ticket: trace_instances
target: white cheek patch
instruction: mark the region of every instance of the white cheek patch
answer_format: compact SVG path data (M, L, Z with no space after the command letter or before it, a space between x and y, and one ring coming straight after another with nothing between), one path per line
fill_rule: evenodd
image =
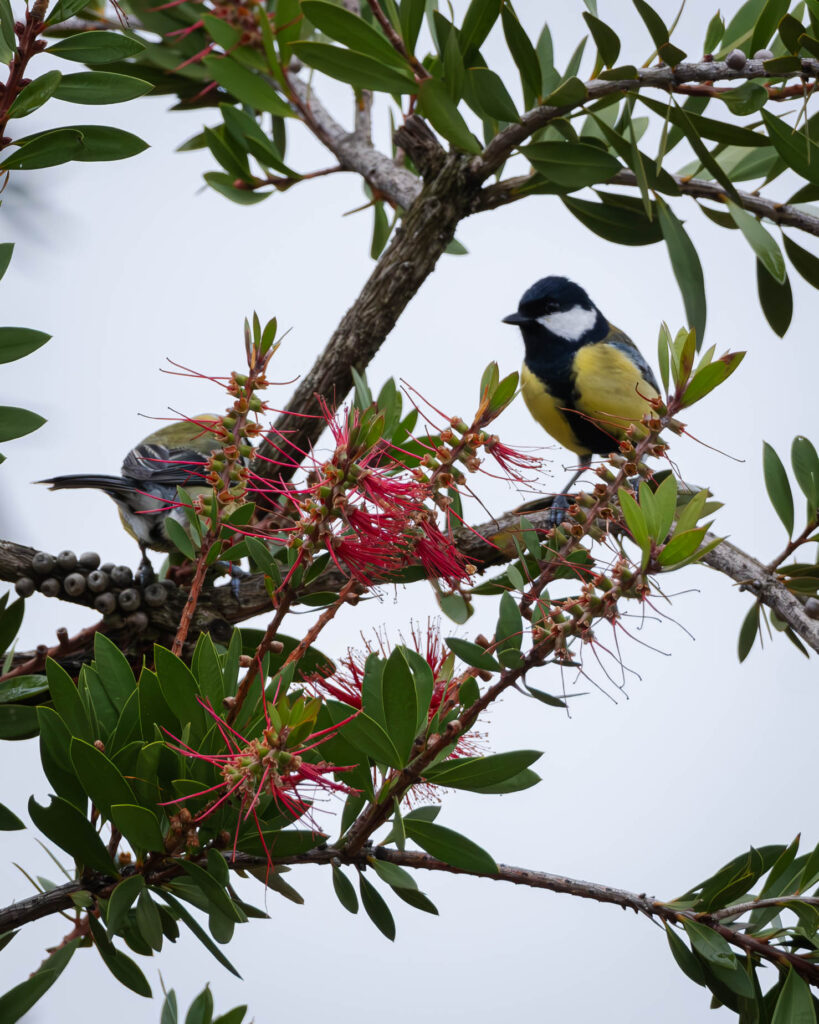
M554 334L566 340L574 341L578 340L589 330L593 327L597 319L597 310L576 305L570 309L538 317L537 322Z

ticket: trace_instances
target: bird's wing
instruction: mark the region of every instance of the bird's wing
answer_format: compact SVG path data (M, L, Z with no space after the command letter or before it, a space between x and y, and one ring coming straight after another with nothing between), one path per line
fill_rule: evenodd
M609 344L623 352L639 369L644 380L648 382L659 396L660 389L652 369L650 365L637 347L628 336L613 326L605 341Z
M122 467L123 475L132 479L148 483L167 484L183 486L202 481L207 460L207 455L192 448L169 448L163 445L142 443L126 454Z

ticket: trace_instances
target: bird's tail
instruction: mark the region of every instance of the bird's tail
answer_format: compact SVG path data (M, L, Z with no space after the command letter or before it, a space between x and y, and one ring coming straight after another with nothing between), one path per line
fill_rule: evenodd
M74 474L60 476L39 481L37 483L48 485L51 490L68 489L98 489L113 497L118 497L133 493L135 489L132 482L120 477L97 474Z

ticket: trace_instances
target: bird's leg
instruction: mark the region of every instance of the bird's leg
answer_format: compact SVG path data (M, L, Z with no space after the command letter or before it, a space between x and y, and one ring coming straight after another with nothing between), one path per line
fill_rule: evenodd
M140 547L142 558L136 574L136 582L142 589L154 582L156 577L151 563L147 555L146 547L140 543Z
M566 519L568 510L571 504L571 491L578 479L589 466L590 462L590 456L582 456L577 470L566 483L561 491L554 495L547 520L550 527L554 528L560 526Z

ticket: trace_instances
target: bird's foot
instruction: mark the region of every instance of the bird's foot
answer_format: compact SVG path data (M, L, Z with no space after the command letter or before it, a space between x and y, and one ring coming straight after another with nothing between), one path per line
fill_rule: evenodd
M135 580L139 587L144 589L155 581L156 577L153 567L147 555L144 555L135 575Z
M233 596L238 602L239 596L239 587L242 580L249 577L251 573L241 567L240 563L228 562L219 560L214 563L214 568L230 575L230 588Z
M562 525L568 517L568 511L574 500L573 495L560 494L556 494L552 500L546 520L548 527L553 529Z

